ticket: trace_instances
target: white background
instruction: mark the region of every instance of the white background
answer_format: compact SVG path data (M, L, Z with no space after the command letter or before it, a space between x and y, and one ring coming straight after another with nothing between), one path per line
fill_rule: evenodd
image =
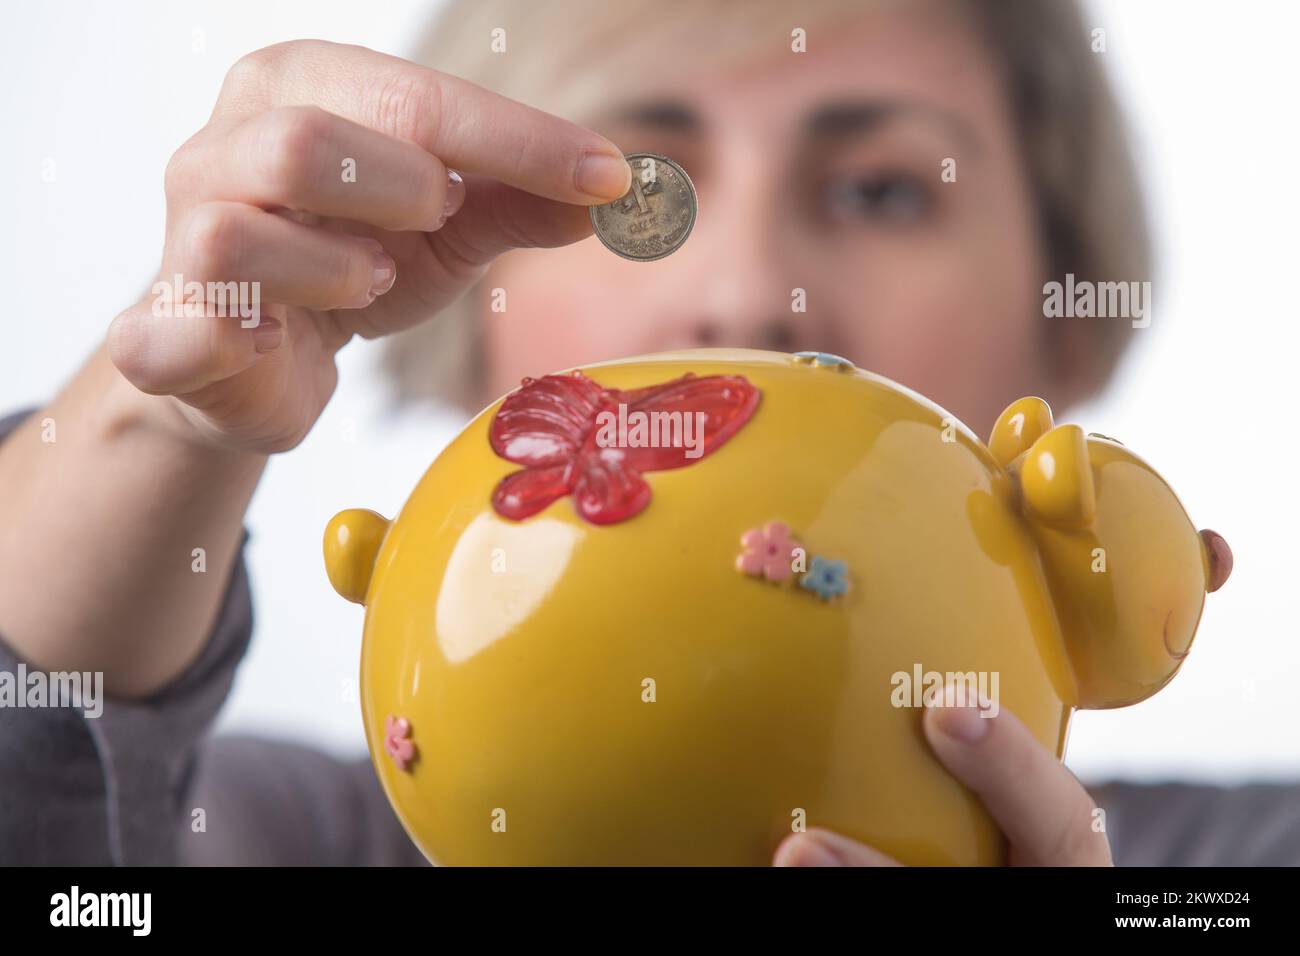
M1298 310L1295 290L1300 146L1296 120L1298 6L1289 3L1102 0L1091 5L1090 20L1106 30L1108 62L1130 109L1156 217L1163 267L1154 295L1154 320L1104 399L1071 415L1091 430L1118 435L1170 477L1195 521L1225 534L1238 557L1233 581L1211 599L1193 652L1178 678L1156 698L1130 709L1077 716L1067 760L1082 777L1233 779L1300 776L1300 733L1293 678L1300 661L1295 595L1298 591L1294 401ZM7 290L0 350L0 410L43 401L78 366L116 312L143 292L156 266L163 221L162 170L173 149L205 122L226 68L242 53L276 41L307 36L353 42L404 55L435 4L418 2L141 2L114 4L77 1L9 6L0 47L3 147L0 151L3 287ZM365 506L392 515L460 420L454 413L387 413L372 345L357 342L341 355L342 386L316 429L300 449L273 461L252 505L250 559L257 613L256 641L221 720L221 728L294 737L347 756L363 749L355 683L362 613L336 596L326 582L320 555L322 525L342 507ZM54 182L41 179L46 160L55 161Z

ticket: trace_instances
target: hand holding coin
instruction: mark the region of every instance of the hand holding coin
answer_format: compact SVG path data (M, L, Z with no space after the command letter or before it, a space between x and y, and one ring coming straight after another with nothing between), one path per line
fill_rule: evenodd
M683 244L693 228L697 211L697 197L692 181L679 165L666 157L647 153L633 153L626 156L632 171L631 188L623 197L612 202L589 207L589 213L595 233L605 246L623 258L638 261L652 261L669 255Z

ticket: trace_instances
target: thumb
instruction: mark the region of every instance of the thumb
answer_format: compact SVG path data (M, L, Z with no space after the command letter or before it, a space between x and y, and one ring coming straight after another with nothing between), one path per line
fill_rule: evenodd
M988 701L964 701L965 695L949 684L941 702L927 708L923 722L924 733L934 753L949 772L977 795L1010 842L1013 865L1066 865L1109 866L1112 860L1105 832L1097 828L1096 805L1082 785L1063 764L1009 709L986 706Z
M774 856L773 865L779 867L894 867L902 865L877 850L830 831L818 828L787 837L780 845Z

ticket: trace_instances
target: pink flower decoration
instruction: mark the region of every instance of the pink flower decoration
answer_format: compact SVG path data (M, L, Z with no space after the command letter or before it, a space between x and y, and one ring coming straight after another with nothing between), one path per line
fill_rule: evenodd
M410 731L410 722L406 719L389 715L385 721L385 749L400 771L407 771L411 762L417 757L416 745L409 739Z
M740 540L743 550L736 558L736 569L751 576L761 576L772 582L781 582L792 575L792 552L798 547L798 543L790 537L788 526L782 522L772 521L762 528L753 528L745 531Z

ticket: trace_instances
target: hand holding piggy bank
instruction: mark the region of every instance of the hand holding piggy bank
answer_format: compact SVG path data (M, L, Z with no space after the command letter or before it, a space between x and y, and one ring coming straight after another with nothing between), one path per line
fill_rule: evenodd
M1119 442L1053 421L1045 402L1023 398L1004 411L987 446L938 407L905 389L822 353L699 350L620 361L526 382L478 416L431 466L394 522L363 509L341 512L326 528L324 553L331 582L344 597L367 606L361 670L363 716L376 772L406 831L432 861L444 864L764 864L795 822L834 829L911 865L1004 863L1002 835L976 799L944 771L924 743L919 706L954 680L985 707L1009 707L1059 758L1073 709L1123 706L1142 700L1169 682L1190 650L1206 594L1221 585L1232 565L1224 539L1196 529L1163 479Z

